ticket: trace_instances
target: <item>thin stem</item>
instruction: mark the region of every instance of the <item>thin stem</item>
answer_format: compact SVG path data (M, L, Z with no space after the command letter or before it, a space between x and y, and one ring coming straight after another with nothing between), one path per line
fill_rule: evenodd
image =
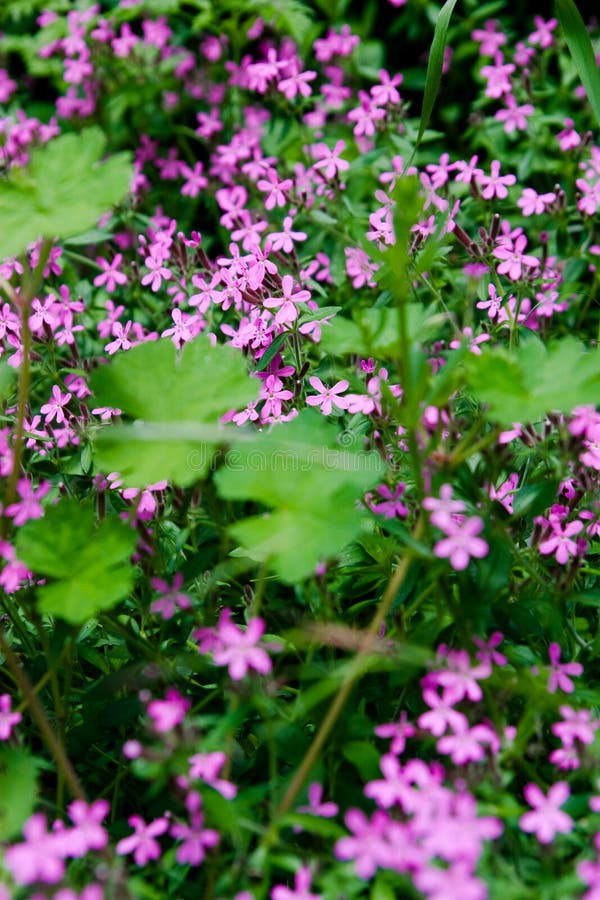
M24 424L26 411L29 398L30 378L30 362L31 334L28 322L30 307L43 278L43 272L50 254L52 242L46 239L41 244L38 262L34 271L27 271L23 278L21 292L18 297L18 303L21 313L21 330L22 360L19 372L17 411L17 417L15 426L13 452L13 463L7 486L5 497L5 508L16 500L16 489L20 471L24 434ZM6 536L9 520L5 517L2 522L1 529L2 537Z
M408 547L404 557L390 578L374 616L363 638L347 677L336 695L309 748L305 755L276 811L276 821L285 815L291 807L306 781L337 721L361 673L363 659L371 650L377 638L379 631L404 580L412 557L411 551ZM263 843L268 847L277 839L277 827L275 823L266 833ZM423 529L423 519L419 518L413 532L413 538L418 541Z
M45 744L54 758L59 772L62 776L72 796L87 803L87 797L77 775L60 739L54 732L38 697L34 691L27 675L6 640L2 631L0 631L0 649L6 660L7 665L17 684L35 720Z

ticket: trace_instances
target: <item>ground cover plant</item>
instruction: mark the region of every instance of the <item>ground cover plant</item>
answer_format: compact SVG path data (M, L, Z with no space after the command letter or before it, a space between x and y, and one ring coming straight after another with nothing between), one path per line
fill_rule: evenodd
M12 0L0 10L0 503L0 898L220 898L230 900L562 898L600 896L600 627L600 302L600 119L599 28L565 0L543 15L518 15L504 2L392 0L388 3L208 0Z

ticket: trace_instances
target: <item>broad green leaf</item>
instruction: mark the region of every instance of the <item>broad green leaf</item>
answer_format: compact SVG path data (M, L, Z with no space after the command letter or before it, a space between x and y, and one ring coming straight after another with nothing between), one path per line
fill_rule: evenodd
M40 237L51 239L73 237L94 227L100 217L127 194L132 172L129 153L121 153L101 162L106 145L106 138L101 130L94 126L76 134L65 134L32 151L29 164L25 167L12 169L6 181L0 182L0 258L16 255L25 250L28 244Z
M429 122L441 82L442 73L448 28L453 11L457 0L447 0L440 12L435 26L434 35L429 54L422 110L416 146L420 144Z
M126 596L132 587L134 573L129 561L136 544L136 533L124 522L116 518L105 519L97 524L93 508L65 498L54 506L47 507L44 518L29 521L19 530L17 538L17 557L36 573L55 580L40 587L37 592L41 611L58 616L73 624L81 624L101 610L109 609Z
M468 383L477 397L490 408L490 418L504 425L539 421L547 412L555 411L569 414L579 404L595 404L600 402L600 356L597 350L588 352L575 338L568 337L546 346L534 336L522 342L515 352L501 348L485 349L480 356L469 354L466 363Z
M390 307L376 308L372 307L356 313L354 321L339 315L323 330L319 346L327 353L337 356L352 354L372 355L382 359L396 358L400 350L399 313L397 308ZM428 309L417 303L407 303L404 308L409 344L419 344L433 336L442 318L432 313Z
M587 97L598 125L600 128L600 72L593 47L582 18L575 3L571 0L556 0L556 7L557 15L563 31L566 42L572 57L580 79L585 89Z
M25 822L34 811L36 803L38 787L37 783L38 759L29 755L24 749L5 746L0 748L0 841L6 841L18 837Z
M96 404L120 408L126 417L136 421L127 426L111 426L101 429L96 439L96 456L99 467L106 471L118 471L127 484L142 487L165 478L185 487L206 475L217 445L224 441L228 430L218 424L220 417L230 409L244 407L258 395L258 383L248 376L243 356L233 348L220 345L212 346L208 338L201 336L178 351L170 340L145 343L117 357L108 365L96 370L91 381Z
M225 499L252 499L272 508L272 512L243 520L230 527L232 535L252 559L267 562L287 584L312 575L318 563L335 555L361 532L362 516L356 502L364 492L381 478L383 464L377 454L360 452L358 448L343 448L337 442L338 430L317 413L305 411L290 423L279 425L253 441L234 445L226 457L225 464L215 475L218 491Z

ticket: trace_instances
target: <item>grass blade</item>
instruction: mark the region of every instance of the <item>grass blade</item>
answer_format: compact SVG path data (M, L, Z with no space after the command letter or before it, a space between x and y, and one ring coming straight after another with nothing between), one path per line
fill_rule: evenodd
M571 0L556 0L557 15L569 50L572 57L580 79L586 91L587 97L597 122L600 127L600 72L593 47L581 16L575 3Z
M434 35L430 50L427 68L424 95L420 124L415 149L420 143L428 125L438 92L440 87L447 35L450 20L457 0L447 0L440 12L435 26Z

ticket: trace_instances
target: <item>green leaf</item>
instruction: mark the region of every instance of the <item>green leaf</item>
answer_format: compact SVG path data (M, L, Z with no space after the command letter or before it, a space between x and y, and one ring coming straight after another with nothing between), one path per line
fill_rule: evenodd
M291 422L281 425L249 442L236 444L227 455L225 466L217 472L215 478L220 495L228 499L254 499L272 508L272 512L246 519L232 526L230 532L252 559L267 562L287 584L311 576L319 562L335 555L361 532L362 514L355 504L361 494L381 478L384 465L377 454L360 452L357 448L339 448L337 428L312 411L306 410Z
M9 399L14 391L17 373L15 369L9 365L5 358L0 361L0 402Z
M441 82L442 73L448 28L453 11L457 0L447 0L440 12L435 26L434 35L429 54L421 118L415 149L420 144L429 122Z
M95 441L97 465L105 471L119 471L126 484L142 487L166 478L181 486L188 486L206 475L217 445L225 440L229 430L219 425L219 418L231 408L242 408L257 397L258 383L248 376L243 356L233 348L220 345L212 346L208 338L201 336L178 351L170 340L144 343L117 357L108 365L97 370L91 380L96 404L120 408L126 417L137 421L127 426L109 426L101 429Z
M582 344L570 336L545 346L538 338L532 336L522 341L516 351L511 352L503 348L485 349L479 357L469 353L466 360L467 380L475 395L490 408L490 418L504 425L539 421L546 413L553 411L569 414L575 406L583 404L597 404L600 400L600 356L598 351L586 352Z
M599 127L600 125L600 72L593 47L582 18L573 0L556 0L556 11L567 45L572 57L580 79L585 89L587 97Z
M100 162L106 146L106 138L100 129L94 126L76 134L65 134L32 151L29 164L25 167L12 169L6 181L0 182L0 257L14 256L24 251L29 243L43 237L48 239L73 237L95 226L99 218L115 204L122 200L128 190L132 172L129 153L122 153Z
M55 580L37 589L41 611L58 616L75 625L81 624L102 610L109 609L126 596L132 587L134 573L129 561L136 544L136 534L126 523L116 518L108 518L97 524L93 507L65 498L54 506L48 507L43 518L29 521L19 530L17 538L17 557L36 573Z
M20 833L23 825L34 811L36 803L38 787L37 782L37 772L40 764L36 758L31 756L24 750L5 746L0 749L0 841L6 841L17 837Z

